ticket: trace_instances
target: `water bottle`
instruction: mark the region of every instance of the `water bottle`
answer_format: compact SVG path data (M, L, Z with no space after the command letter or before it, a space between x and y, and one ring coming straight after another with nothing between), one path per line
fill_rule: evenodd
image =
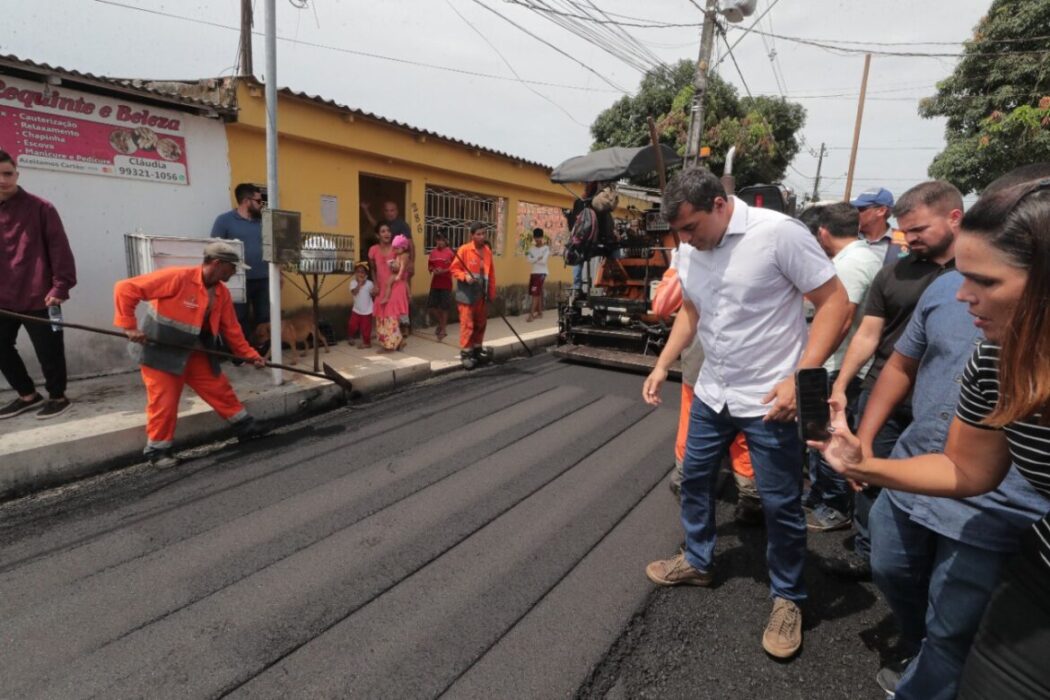
M62 323L63 319L62 313L60 305L48 306L48 314L49 318L52 322L51 329L55 332L59 332L63 330L62 326L53 322L61 323Z

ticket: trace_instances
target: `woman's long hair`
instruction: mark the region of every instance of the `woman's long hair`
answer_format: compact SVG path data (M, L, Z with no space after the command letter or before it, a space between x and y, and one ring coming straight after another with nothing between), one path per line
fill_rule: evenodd
M983 422L998 428L1041 412L1041 424L1050 425L1050 298L1050 178L985 193L963 218L960 226L965 232L980 236L990 245L1004 254L1010 264L1029 273L1026 284L1000 342L999 369L999 398L995 409Z

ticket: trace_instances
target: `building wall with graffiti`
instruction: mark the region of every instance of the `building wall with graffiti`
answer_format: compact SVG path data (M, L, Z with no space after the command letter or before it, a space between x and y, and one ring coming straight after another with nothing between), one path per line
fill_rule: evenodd
M516 242L515 252L522 255L532 245L534 228L541 228L545 231L551 250L551 256L556 257L562 256L569 237L569 232L566 218L561 208L552 206L523 201L518 201L515 226Z

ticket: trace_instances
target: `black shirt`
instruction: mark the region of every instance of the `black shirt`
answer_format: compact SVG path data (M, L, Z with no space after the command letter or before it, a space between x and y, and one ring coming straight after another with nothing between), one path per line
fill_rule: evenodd
M923 292L940 274L955 267L954 259L943 265L910 254L882 268L875 276L869 290L863 315L881 317L885 322L874 357L874 361L862 385L862 389L871 389L904 330Z
M392 220L380 222L389 226L390 229L393 236L400 235L404 235L411 240L412 238L412 233L411 229L405 220L399 217Z

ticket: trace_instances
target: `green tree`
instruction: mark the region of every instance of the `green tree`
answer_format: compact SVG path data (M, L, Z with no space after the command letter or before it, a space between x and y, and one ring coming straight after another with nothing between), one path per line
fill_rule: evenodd
M1030 163L1050 160L1050 41L1050 0L993 0L988 12L975 27L973 38L964 47L963 56L951 76L938 83L937 94L920 102L919 113L925 118L947 117L945 149L935 157L929 168L932 177L950 181L965 193L977 192L994 179L1016 167Z
M713 73L708 76L702 144L712 149L706 165L716 172L723 171L725 154L732 145L737 147L734 169L738 186L781 181L788 165L801 148L796 134L805 122L805 110L801 105L770 97L740 97L735 87ZM683 154L687 136L689 113L693 92L694 63L686 59L674 65L650 71L643 77L636 96L622 98L598 115L591 128L594 149L616 146L641 146L651 143L646 117L652 116L656 122L659 140Z

